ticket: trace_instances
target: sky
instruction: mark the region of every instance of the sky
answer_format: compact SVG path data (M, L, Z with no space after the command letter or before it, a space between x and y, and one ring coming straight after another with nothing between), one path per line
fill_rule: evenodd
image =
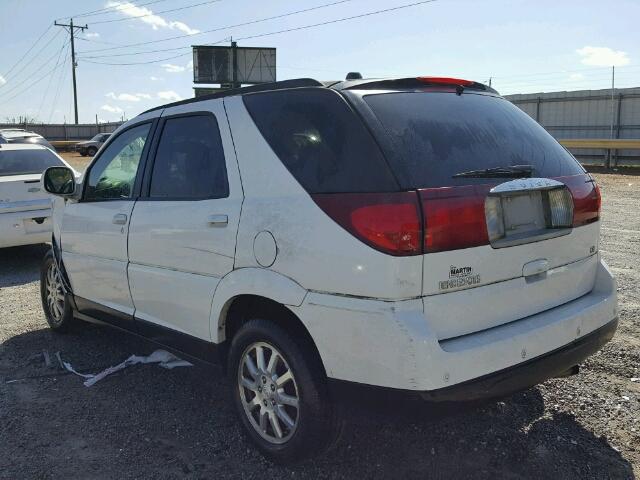
M277 48L277 80L302 77L330 80L343 79L347 72L358 71L365 77L423 76L449 76L491 83L501 94L611 88L611 66L616 65L616 87L640 87L640 0L612 0L608 2L585 0L438 0L405 7L421 0L308 0L288 1L215 0L0 0L0 122L22 116L42 122L73 123L73 108L69 32L52 24L56 20L67 24L72 16L75 24L89 27L77 33L76 43L78 96L80 124L129 119L151 107L193 96L193 66L190 46L207 44L228 45L231 36L242 46ZM309 28L302 27L358 16L354 18Z

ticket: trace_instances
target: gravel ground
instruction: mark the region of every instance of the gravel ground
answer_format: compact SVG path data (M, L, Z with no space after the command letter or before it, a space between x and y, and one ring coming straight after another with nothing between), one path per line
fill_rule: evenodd
M287 468L269 464L245 441L232 414L227 387L220 375L199 366L168 371L153 365L133 366L87 389L79 378L46 365L41 352L58 353L80 371L95 372L120 362L133 353L149 354L155 347L137 339L103 328L83 324L68 335L54 335L47 329L40 306L38 272L44 246L0 250L0 479L36 478L352 478L634 478L640 474L640 384L630 380L640 375L640 176L597 173L604 199L601 253L617 275L620 304L620 327L612 342L585 363L579 376L551 381L498 402L492 402L480 407L457 406L442 412L423 405L403 416L360 415L349 418L342 440L333 452L302 464Z

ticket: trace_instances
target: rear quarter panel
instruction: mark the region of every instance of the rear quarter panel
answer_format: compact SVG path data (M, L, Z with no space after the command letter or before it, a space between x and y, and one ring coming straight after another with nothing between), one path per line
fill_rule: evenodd
M254 255L254 239L260 231L269 231L277 243L277 256L270 269L291 278L308 290L384 299L412 298L420 296L422 289L422 260L421 256L395 257L378 252L362 243L340 227L319 208L303 188L291 175L264 140L245 108L241 97L225 98L225 105L235 145L245 198L243 203L237 243L236 268L251 267L261 268Z

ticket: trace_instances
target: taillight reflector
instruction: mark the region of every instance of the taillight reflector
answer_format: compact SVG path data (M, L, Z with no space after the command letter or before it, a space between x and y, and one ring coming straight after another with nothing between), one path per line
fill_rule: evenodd
M422 253L422 231L421 218L417 196L415 192L401 192L397 193L373 193L317 194L311 195L317 205L335 221L350 233L372 247L382 252L397 256L417 255Z
M467 248L477 246L489 244L485 213L485 197L492 186L480 185L478 186L468 186L425 189L419 191L422 203L425 220L424 249L426 253Z

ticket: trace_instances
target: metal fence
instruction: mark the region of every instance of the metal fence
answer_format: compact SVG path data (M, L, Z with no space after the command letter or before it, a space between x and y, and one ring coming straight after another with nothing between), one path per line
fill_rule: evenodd
M627 88L623 89L612 89L600 90L568 91L547 93L510 95L504 96L516 105L538 122L557 139L640 139L640 88ZM606 160L606 152L602 149L570 149L580 160L589 163L600 163ZM613 164L640 164L640 150L629 149L613 151Z
M31 124L27 123L17 124L4 124L0 123L0 129L7 128L20 128L37 133L51 141L60 140L78 140L89 139L99 133L111 133L123 123L121 122L114 122L110 123L90 124L81 124L77 125L71 124Z

